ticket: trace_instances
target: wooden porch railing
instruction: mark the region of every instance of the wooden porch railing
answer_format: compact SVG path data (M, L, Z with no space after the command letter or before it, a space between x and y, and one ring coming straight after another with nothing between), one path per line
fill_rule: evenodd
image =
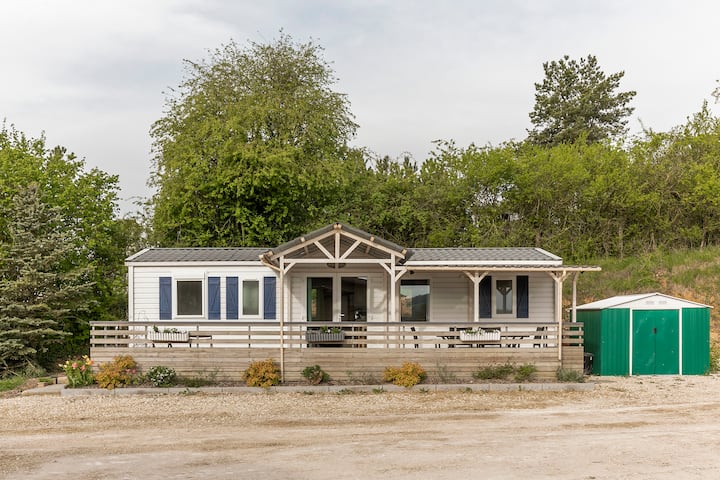
M194 322L174 321L115 321L91 322L91 349L121 347L144 348L162 346L201 348L239 347L244 348L279 348L281 344L286 348L419 348L451 348L474 347L517 348L558 348L558 324L537 322L479 323L457 322L386 322L285 322L281 331L280 322L274 321L249 322L237 321L210 321ZM561 331L562 346L583 346L583 325L579 323L565 323ZM473 334L462 333L472 329Z

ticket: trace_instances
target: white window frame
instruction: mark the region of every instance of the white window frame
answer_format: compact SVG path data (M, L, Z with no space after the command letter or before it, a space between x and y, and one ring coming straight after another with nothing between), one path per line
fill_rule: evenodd
M264 310L264 282L262 278L252 277L246 277L238 276L239 285L238 286L238 303L239 317L244 318L259 319L263 318ZM245 314L244 295L244 285L246 281L253 281L258 283L258 314Z
M517 287L516 276L506 277L508 276L502 276L497 278L493 275L492 284L492 318L516 318L517 312ZM498 293L497 290L497 280L504 281L511 281L512 297L511 305L512 309L511 313L498 313L497 298Z
M176 319L207 319L207 290L208 286L207 279L207 275L177 275L172 277L172 311ZM201 282L201 315L180 315L178 312L178 292L177 283L186 281L197 281Z
M428 278L402 278L398 286L397 293L397 298L399 313L399 318L402 323L402 309L401 300L402 296L401 294L403 281L422 281L427 282L428 290L427 302L426 307L426 320L421 320L418 322L432 322L432 312L431 308L432 302L432 293L433 289L432 284L432 279ZM413 320L405 320L405 322L413 322Z

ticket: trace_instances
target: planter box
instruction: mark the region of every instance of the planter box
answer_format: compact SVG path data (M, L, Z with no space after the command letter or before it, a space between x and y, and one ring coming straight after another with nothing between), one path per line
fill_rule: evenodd
M460 331L460 340L464 342L483 342L500 341L500 330L481 330L478 332L469 333L465 331Z
M156 332L152 331L147 334L148 340L156 342L164 342L173 343L171 342L186 343L189 339L189 335L187 331L183 332Z
M311 330L307 330L306 333L306 339L308 343L338 343L343 342L345 335L343 331L335 333L327 332L328 333Z

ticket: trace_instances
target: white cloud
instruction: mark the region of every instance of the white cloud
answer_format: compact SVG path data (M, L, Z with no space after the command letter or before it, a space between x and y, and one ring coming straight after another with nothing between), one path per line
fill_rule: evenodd
M237 2L229 0L167 0L111 2L106 0L7 0L0 3L0 58L0 115L33 137L45 131L50 144L61 144L105 171L120 175L124 196L149 195L145 183L150 173L150 125L162 115L164 90L181 82L183 71L182 59L204 59L207 51L231 40L269 42L283 29L301 42L313 37L323 47L339 78L337 89L348 94L360 129L355 143L394 157L408 150L420 161L429 153L434 139L455 139L459 145L524 138L534 94L533 83L542 80L542 63L568 54L575 58L595 53L606 72L626 71L622 88L637 90L632 128L639 131L638 118L653 129L664 130L681 123L709 97L720 71L715 58L720 32L716 27L720 4L709 0L687 2L638 0L634 2L581 0L450 2L391 0Z

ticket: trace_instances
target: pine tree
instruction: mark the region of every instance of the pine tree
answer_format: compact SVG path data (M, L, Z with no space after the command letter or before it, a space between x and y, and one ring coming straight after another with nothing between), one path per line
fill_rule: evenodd
M61 342L65 335L64 326L73 321L79 307L89 291L86 269L80 269L68 263L73 250L72 233L63 222L58 208L50 208L42 202L38 185L34 184L21 189L14 198L7 220L7 242L0 245L0 372L13 371L28 365L38 363L38 357L54 343Z

